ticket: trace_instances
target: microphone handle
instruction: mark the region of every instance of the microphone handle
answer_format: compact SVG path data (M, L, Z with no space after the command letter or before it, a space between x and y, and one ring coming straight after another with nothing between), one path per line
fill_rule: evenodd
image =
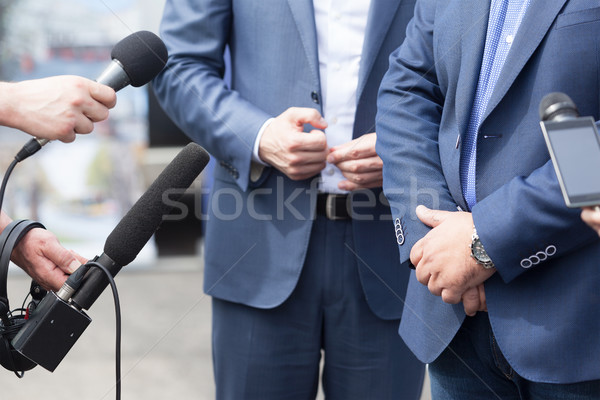
M96 80L96 82L103 84L112 88L116 92L122 89L130 84L131 82L129 77L125 71L121 63L117 59L113 59L109 65L101 74Z
M99 268L94 268L92 267L86 274L79 288L72 297L71 300L75 305L81 309L88 310L109 284L108 278L106 276ZM110 272L113 277L120 271L122 267L115 263L109 256L104 253L91 260L102 265Z

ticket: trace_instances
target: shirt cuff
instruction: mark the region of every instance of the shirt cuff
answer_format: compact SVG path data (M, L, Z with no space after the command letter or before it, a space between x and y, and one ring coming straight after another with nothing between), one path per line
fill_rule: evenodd
M270 124L274 119L275 118L270 118L262 125L255 140L254 146L253 147L252 160L255 162L265 166L268 166L268 164L262 161L259 156L259 144L263 134L265 130Z

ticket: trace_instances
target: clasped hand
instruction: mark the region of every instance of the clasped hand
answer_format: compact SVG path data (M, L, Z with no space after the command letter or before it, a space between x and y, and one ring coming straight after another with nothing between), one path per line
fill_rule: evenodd
M259 144L259 158L282 172L292 180L298 180L307 179L316 175L324 169L327 162L338 167L346 179L338 184L339 189L350 191L365 188L381 187L382 181L382 162L375 151L376 133L370 133L338 146L328 148L326 136L323 130L327 127L327 123L316 109L302 108L293 107L288 109L273 120L265 130ZM305 124L309 124L316 128L308 132L303 132Z
M414 245L410 254L410 259L416 270L416 276L419 282L427 286L431 293L441 297L445 303L456 304L462 301L466 314L472 316L478 311L487 311L483 282L495 273L496 269L485 269L471 257L469 245L471 241L473 226L472 214L467 212L452 212L437 210L431 210L424 206L418 206L416 210L418 218L432 230Z

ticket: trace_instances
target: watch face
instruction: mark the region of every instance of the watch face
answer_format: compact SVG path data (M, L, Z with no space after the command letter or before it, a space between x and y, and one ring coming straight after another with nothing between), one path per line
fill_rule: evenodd
M491 261L490 257L484 249L480 241L476 241L473 246L473 254L476 259L481 262L485 263Z

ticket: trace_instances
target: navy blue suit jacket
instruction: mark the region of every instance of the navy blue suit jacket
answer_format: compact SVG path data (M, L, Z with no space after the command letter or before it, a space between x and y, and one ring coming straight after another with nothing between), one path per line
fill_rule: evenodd
M205 291L212 296L261 308L277 307L290 295L296 284L304 262L315 212L316 186L314 180L292 181L274 168L266 168L257 180L250 179L252 149L259 129L268 118L277 116L291 106L315 108L322 112L321 93L314 12L311 0L223 0L217 1L167 0L160 33L169 50L168 66L154 82L160 103L176 123L191 139L205 147L218 162L208 215L205 248ZM408 277L407 267L399 265L389 207L380 189L354 193L353 206L359 217L353 221L355 248L349 249L356 256L362 285L369 305L375 314L384 319L400 318ZM380 81L388 66L388 55L403 42L406 26L413 14L414 0L374 0L369 15L358 82L356 119L353 138L374 131L377 93ZM225 68L223 54L227 45L231 54L231 89L222 80Z
M560 91L569 95L578 106L582 115L592 115L598 120L600 109L600 7L596 0L532 0L517 34L486 111L479 131L477 144L476 187L477 202L472 211L475 226L486 249L497 267L497 273L484 283L490 321L499 346L512 367L523 377L535 381L566 383L600 378L600 242L596 234L581 222L578 211L565 207L539 124L538 107L541 99L550 92ZM377 121L378 152L384 161L384 189L391 204L399 239L401 260L408 260L412 245L430 230L417 219L413 209L419 204L448 211L467 210L461 190L459 164L462 144L473 102L483 54L490 2L479 0L419 0L416 5L415 16L407 31L407 41L391 56L390 68L382 83ZM413 273L410 280L400 333L410 347L423 362L432 362L452 339L465 316L462 306L445 304L416 280Z

